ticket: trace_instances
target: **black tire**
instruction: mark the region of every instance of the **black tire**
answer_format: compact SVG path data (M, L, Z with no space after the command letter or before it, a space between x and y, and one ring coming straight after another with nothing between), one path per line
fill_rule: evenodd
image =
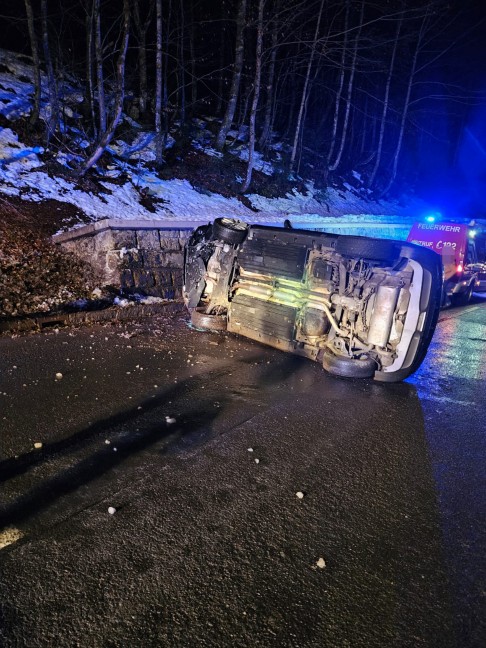
M357 258L365 258L370 260L385 261L391 265L394 261L397 255L397 250L394 242L386 240L381 240L364 237L354 236L343 236L337 238L335 250L342 255Z
M232 245L239 245L246 237L248 229L248 225L242 221L235 219L222 217L224 218L217 218L213 223L212 235L213 239L216 239Z
M472 296L473 290L472 283L464 293L454 294L451 297L451 301L452 305L457 306L464 306L468 304Z
M227 319L225 315L213 315L205 313L203 308L198 307L190 311L191 322L194 327L201 329L213 331L225 331L227 328Z
M325 351L323 358L323 368L332 375L349 378L366 378L373 377L377 367L376 362L368 356L364 356L358 359L335 355L329 351Z

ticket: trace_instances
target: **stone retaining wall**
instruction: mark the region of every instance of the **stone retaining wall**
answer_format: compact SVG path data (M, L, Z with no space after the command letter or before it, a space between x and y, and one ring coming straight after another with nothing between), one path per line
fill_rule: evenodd
M93 267L101 286L110 286L127 294L136 294L172 299L176 299L182 297L184 245L193 228L164 228L147 223L136 223L130 226L121 221L113 223L105 223L105 227L87 227L54 237L54 241L67 251L89 262Z

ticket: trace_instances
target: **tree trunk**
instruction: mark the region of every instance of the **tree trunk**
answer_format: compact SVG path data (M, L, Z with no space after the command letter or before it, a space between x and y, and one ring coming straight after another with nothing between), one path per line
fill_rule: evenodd
M139 109L141 116L146 115L147 111L148 101L147 64L147 46L146 48L147 33L153 14L153 4L150 4L148 12L144 21L141 20L138 1L133 2L133 13L134 23L138 39L138 57L139 79Z
M109 144L114 134L122 113L125 94L125 68L126 56L128 45L130 21L130 0L124 0L123 5L123 29L120 50L116 66L117 80L116 96L113 116L109 125L103 134L99 143L96 149L87 161L79 173L79 177L83 177L86 173L99 159Z
M219 57L219 69L217 73L218 77L218 86L216 106L215 110L215 114L219 116L222 112L223 104L223 92L224 84L226 76L225 63L225 47L226 43L225 36L225 29L221 28L220 30ZM227 16L223 15L222 19L225 20Z
M347 49L348 36L350 0L346 0L346 6L344 26L344 38L340 64L340 70L338 86L336 94L334 113L330 147L327 156L327 162L326 167L329 168L331 158L332 158L336 144L337 130L340 108L341 99L344 85L345 71L345 64Z
M360 12L359 24L354 44L350 74L347 92L346 107L340 145L336 158L333 164L329 166L329 170L332 171L336 170L340 163L346 140L349 121L349 117L351 106L351 100L353 88L354 78L356 70L356 65L358 49L358 45L363 22L364 8L364 0L362 0Z
M295 88L296 67L296 63L294 62L285 72L285 80L287 83L282 83L282 89L285 93L285 90L287 98L290 94L290 104L287 111L285 129L283 135L284 141L289 139L291 130L294 123L294 117L297 101L296 93L291 91L286 91L286 85L288 84L291 88Z
M172 18L172 0L168 0L169 6L169 10L166 23L166 27L165 52L163 58L163 83L162 106L162 112L163 138L162 145L164 151L167 143L169 128L169 93L168 88L169 66L169 62L170 34Z
M184 42L185 29L184 14L184 0L180 0L180 18L181 20L179 45L180 49L179 58L180 80L179 82L180 90L180 109L179 111L182 131L184 129L186 118L186 100L185 77L185 65Z
M368 130L369 116L369 98L367 94L364 101L364 106L360 131L361 137L360 147L359 152L359 156L360 160L362 160L366 150ZM372 145L374 142L374 138L371 141Z
M296 171L298 175L300 172L300 168L302 157L303 138L301 136L298 148L298 155L299 153ZM308 103L310 95L310 92L308 92L304 104L304 108L302 118L302 125L304 125L306 121ZM313 80L312 78L311 87L318 75L322 64L318 63L315 70Z
M301 134L304 110L306 105L311 71L314 59L317 42L319 34L321 20L324 2L324 0L321 0L321 2L314 35L311 52L309 57L299 109L298 114L290 162L290 172L292 172L294 168L298 145Z
M239 135L240 132L243 125L246 121L248 111L248 107L251 96L251 86L246 93L246 87L243 87L243 92L244 100L239 100L238 111L238 117L235 121L236 130Z
M195 109L197 101L197 87L196 68L195 45L194 43L195 39L195 31L194 12L193 7L191 2L190 8L191 24L191 28L189 34L189 50L191 59L190 63L191 67L191 113L193 113Z
M215 146L216 150L222 151L225 143L227 134L231 127L233 122L242 74L244 57L244 34L246 10L247 0L240 0L237 17L236 28L236 37L235 60L232 80L228 104L221 126L216 139Z
M35 23L31 0L24 0L27 17L29 36L30 40L33 64L34 80L34 93L32 110L29 121L30 126L33 127L38 123L40 112L41 90L41 83L40 64L38 44L35 28Z
M163 163L163 150L162 127L162 105L163 83L162 36L162 0L156 0L156 80L155 103L155 120L156 142L156 164L160 167Z
M50 112L48 123L48 131L47 136L48 142L58 127L59 115L57 89L55 80L53 66L49 45L47 15L47 0L41 0L42 41L45 63L47 72L49 96Z
M91 120L95 140L98 140L98 127L96 122L95 113L94 88L93 81L93 12L92 14L93 6L91 6L91 12L88 10L86 14L85 24L86 34L86 100L89 113Z
M387 76L380 127L375 163L368 181L368 187L372 186L379 168L381 161L385 127L389 104L389 98L390 90L399 38L403 20L403 15L402 13L397 23L397 27Z
M254 161L254 153L256 129L256 115L260 93L261 83L262 52L263 40L263 10L265 0L259 0L258 9L257 38L256 51L254 89L252 105L250 115L248 161L245 181L241 189L242 193L246 192L250 186Z
M274 83L278 36L277 27L275 22L272 32L271 50L266 91L266 101L263 127L259 141L259 146L262 150L266 145L270 135L270 130L272 115L272 108L274 104Z
M426 23L428 19L428 11L426 15L423 19L420 31L417 40L412 60L412 63L408 80L406 94L400 122L399 134L393 160L391 175L389 181L384 189L380 192L380 196L387 194L395 180L397 172L399 158L401 150L408 111L410 103L411 92L415 75L418 57L422 43L425 30Z
M101 134L105 133L107 129L106 124L107 117L106 112L104 86L103 59L101 31L100 0L93 0L95 31L95 45L96 67L96 72L98 96L99 126L99 130Z

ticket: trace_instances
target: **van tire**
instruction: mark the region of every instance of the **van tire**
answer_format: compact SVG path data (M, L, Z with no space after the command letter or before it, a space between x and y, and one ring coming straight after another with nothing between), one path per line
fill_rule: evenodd
M377 367L376 361L366 355L359 358L353 358L337 355L327 350L324 354L322 363L325 370L332 375L348 378L368 378L373 377Z
M227 328L227 319L225 315L213 315L205 313L203 308L198 307L191 310L190 315L192 325L196 328L211 331L225 331Z
M243 242L246 237L248 229L248 225L241 220L230 218L218 218L214 220L212 230L212 238L218 240L222 241L231 245L237 245Z
M451 301L452 305L457 306L464 306L468 304L471 299L473 291L473 287L471 283L466 291L462 293L454 294L451 297Z

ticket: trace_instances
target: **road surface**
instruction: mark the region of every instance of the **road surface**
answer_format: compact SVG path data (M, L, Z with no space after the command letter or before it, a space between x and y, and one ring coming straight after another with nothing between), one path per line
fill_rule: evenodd
M484 405L486 369L486 300L477 299L466 308L443 310L428 356L417 374L404 383L395 385L335 379L315 364L231 335L191 330L184 315L0 338L0 573L0 645L7 647L293 647L485 647L486 641L486 430Z

